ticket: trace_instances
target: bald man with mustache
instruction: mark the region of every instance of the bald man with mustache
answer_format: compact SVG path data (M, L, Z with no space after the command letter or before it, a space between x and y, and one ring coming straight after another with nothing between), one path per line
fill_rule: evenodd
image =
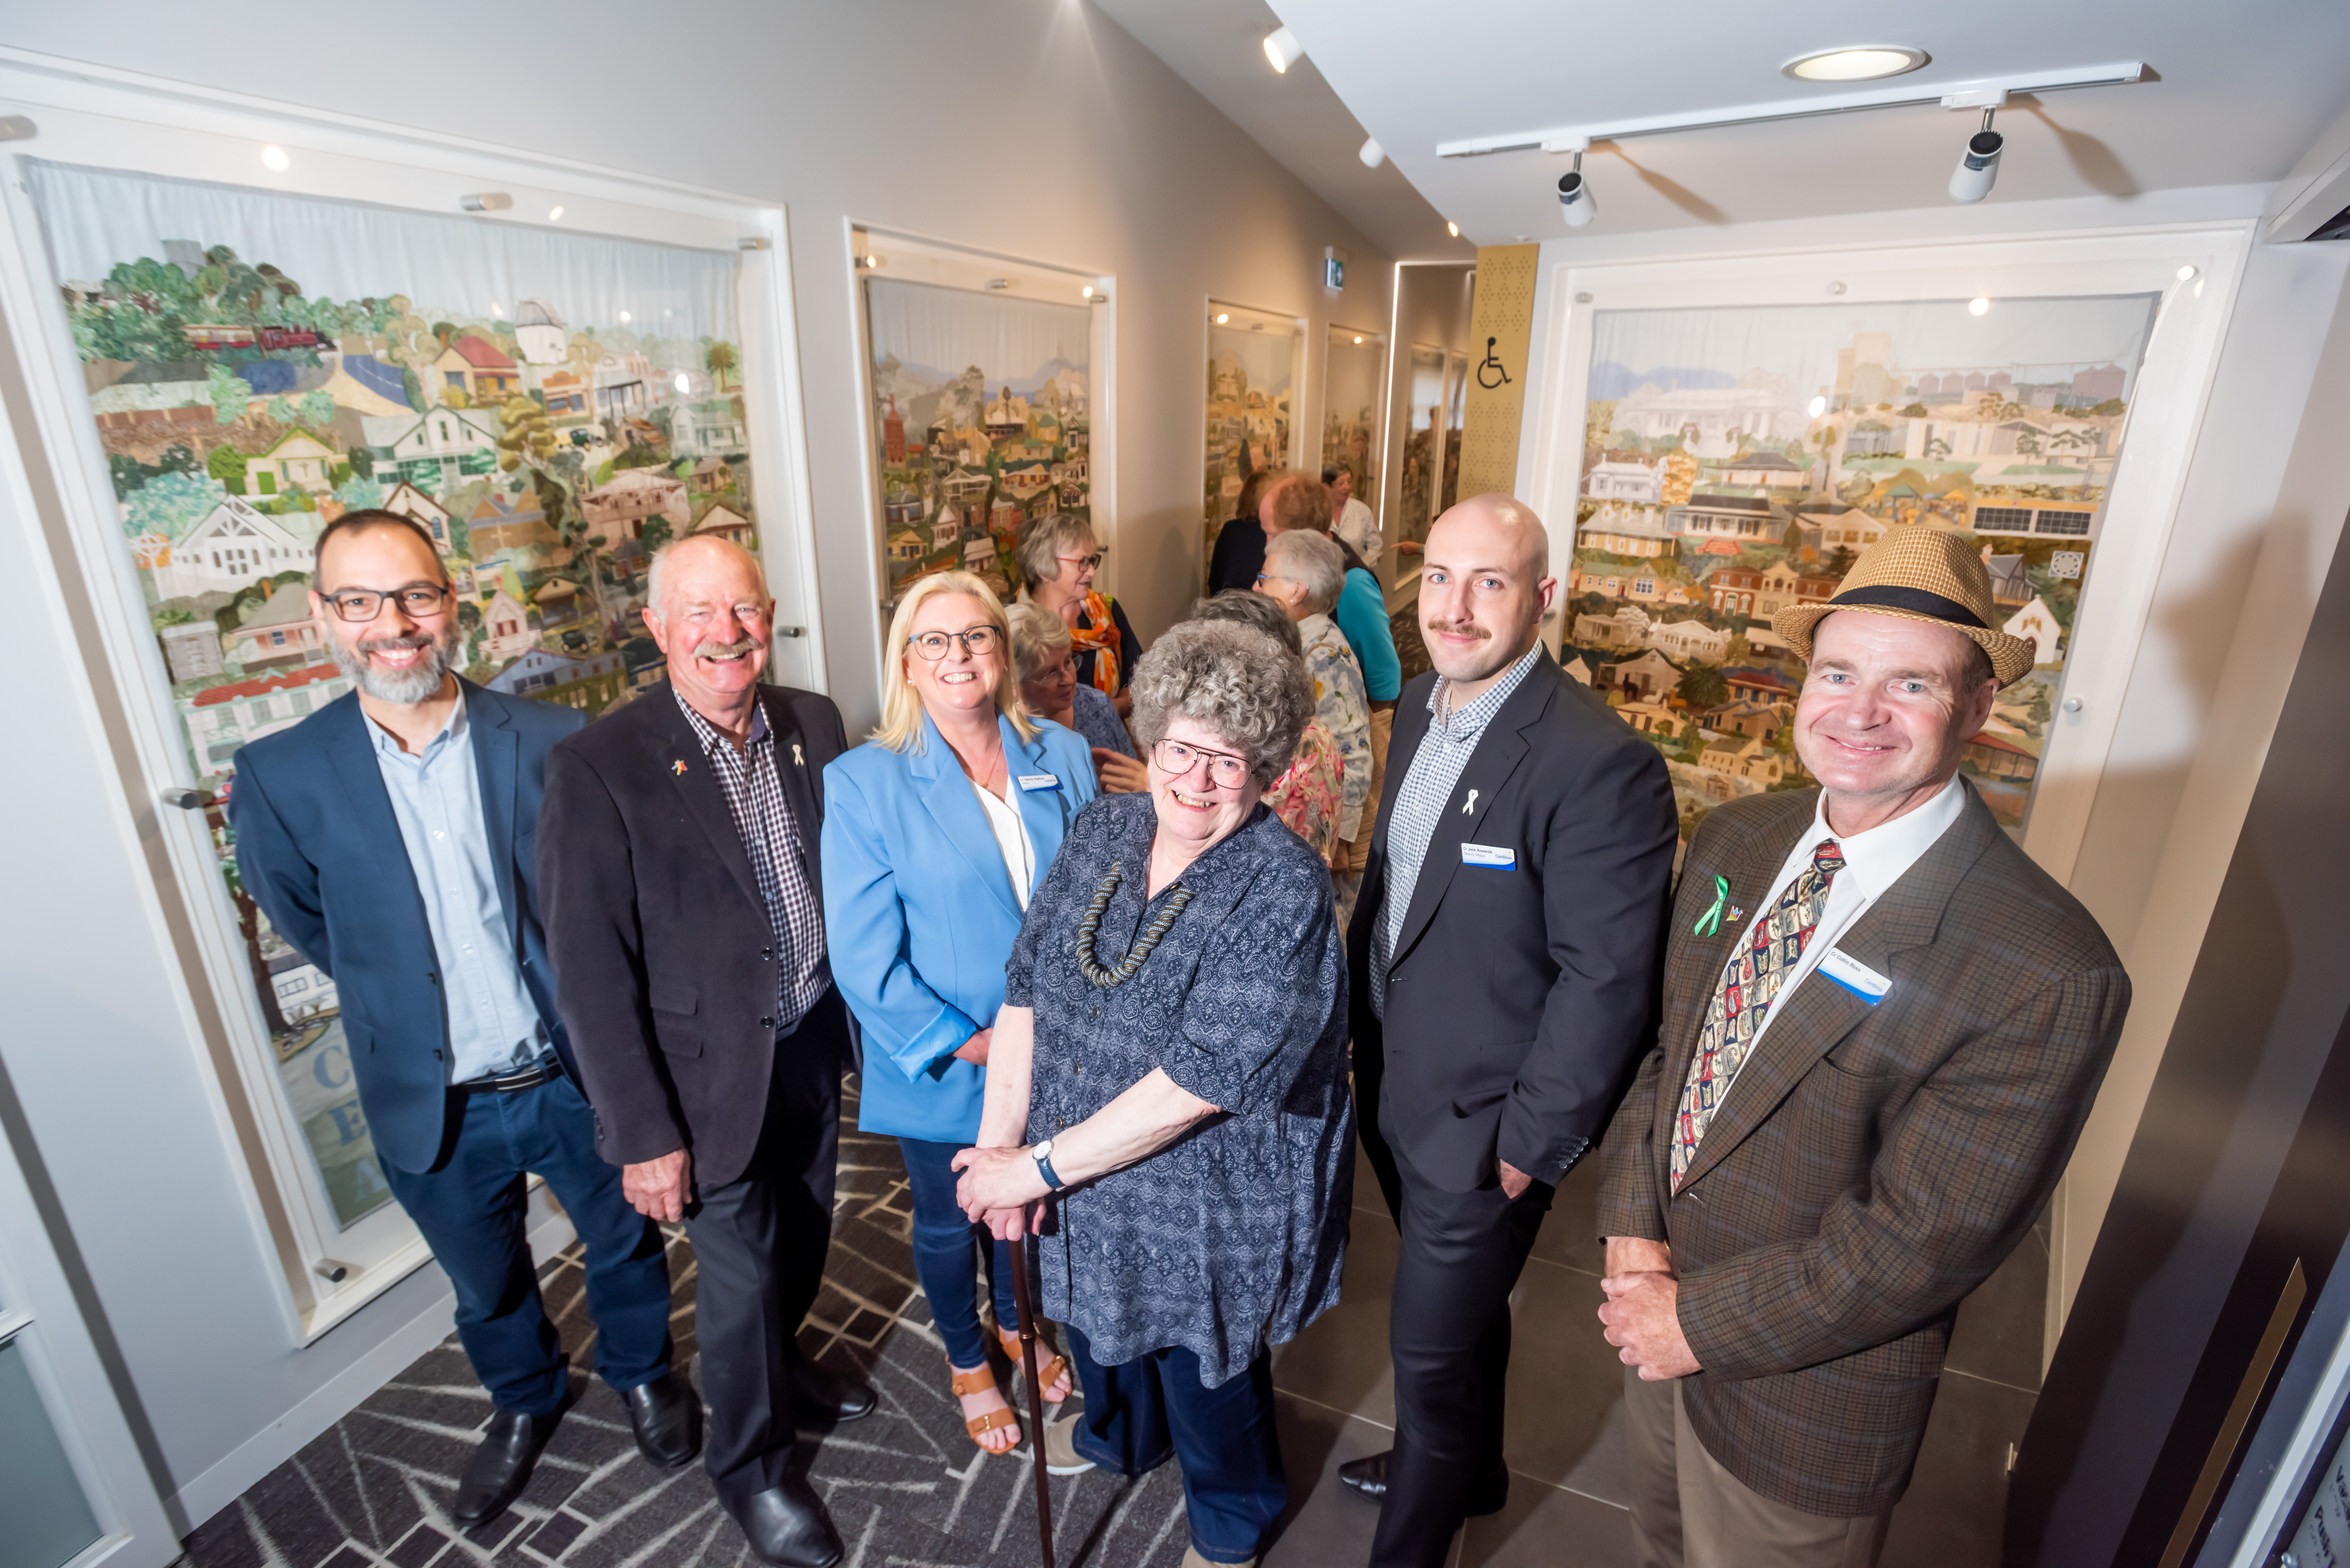
M1349 941L1358 1126L1401 1237L1389 1318L1398 1431L1393 1449L1341 1467L1343 1481L1382 1506L1370 1561L1378 1568L1439 1568L1464 1516L1499 1511L1509 1488L1502 1448L1512 1293L1557 1184L1600 1136L1650 1037L1678 817L1661 754L1558 666L1538 638L1557 595L1545 528L1529 507L1504 495L1482 495L1446 511L1427 538L1419 608L1433 669L1403 691L1375 836Z

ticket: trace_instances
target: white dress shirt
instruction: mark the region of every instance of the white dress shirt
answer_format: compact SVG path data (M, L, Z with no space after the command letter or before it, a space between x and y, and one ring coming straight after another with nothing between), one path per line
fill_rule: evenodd
M1743 1060L1752 1062L1769 1029L1785 1011L1789 996L1812 973L1842 935L1920 858L1958 819L1965 805L1964 786L1955 776L1938 794L1921 805L1875 828L1844 837L1832 832L1825 816L1826 791L1822 791L1812 828L1795 843L1764 897L1746 908L1745 936L1752 938L1752 921L1762 919L1802 871L1812 864L1815 849L1823 840L1835 840L1846 863L1830 883L1826 905L1803 955L1783 982ZM1731 961L1745 949L1742 939L1732 950Z
M1033 843L1016 807L973 780L971 784L983 807L1006 869L1018 907L1024 913L1028 906L1035 867Z

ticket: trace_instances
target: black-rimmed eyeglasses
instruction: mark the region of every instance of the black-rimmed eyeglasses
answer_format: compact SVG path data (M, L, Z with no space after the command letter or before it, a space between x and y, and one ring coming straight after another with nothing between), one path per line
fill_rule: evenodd
M958 632L931 631L911 636L907 640L917 654L926 660L936 661L945 658L951 644L961 643L966 654L973 658L984 658L996 652L1002 645L1002 634L995 627L982 625Z
M343 622L368 623L379 618L386 600L396 600L403 612L412 618L421 618L440 612L452 597L451 590L442 586L414 584L394 590L340 590L322 596Z

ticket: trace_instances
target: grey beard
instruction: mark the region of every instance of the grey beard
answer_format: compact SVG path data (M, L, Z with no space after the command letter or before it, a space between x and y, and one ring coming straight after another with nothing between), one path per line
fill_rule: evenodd
M435 639L420 632L404 637L367 640L355 649L338 639L330 640L331 652L338 668L365 694L380 701L404 707L422 702L439 695L454 663L454 626L449 638ZM407 670L380 670L368 662L365 652L372 647L424 647L428 650L423 662Z

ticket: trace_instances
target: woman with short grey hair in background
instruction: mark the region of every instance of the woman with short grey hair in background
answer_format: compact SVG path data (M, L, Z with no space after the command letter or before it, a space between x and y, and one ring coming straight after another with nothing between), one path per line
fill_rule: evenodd
M1149 763L1149 794L1103 796L1083 814L1027 909L993 1037L980 1146L958 1155L966 1211L1008 1240L1036 1231L1048 1204L1058 1220L1038 1238L1045 1314L1063 1324L1085 1396L1085 1414L1045 1428L1048 1467L1066 1475L1097 1465L1132 1476L1175 1457L1182 1469L1193 1564L1253 1564L1287 1495L1274 1419L1269 1354L1337 1301L1354 1171L1344 959L1326 868L1261 802L1264 788L1285 769L1313 707L1304 663L1265 633L1238 624L1191 620L1168 630L1135 670L1135 731Z
M1148 789L1148 776L1111 698L1077 680L1069 630L1054 613L1032 602L1013 606L1009 620L1015 670L1023 701L1034 713L1076 732L1089 745L1099 785L1104 792L1132 793Z
M1057 615L1071 634L1077 680L1110 696L1122 716L1131 709L1127 683L1144 647L1115 597L1094 588L1095 576L1105 555L1089 522L1066 514L1053 514L1024 521L1019 531L1015 556L1028 586L1023 597Z
M1333 735L1342 766L1338 838L1349 844L1359 836L1369 803L1372 778L1371 717L1362 670L1356 652L1331 615L1343 590L1347 568L1341 547L1326 535L1290 530L1268 540L1264 566L1257 580L1256 590L1295 624L1308 670L1315 681L1317 719ZM1333 856L1341 924L1349 920L1361 878L1348 856L1342 861Z

